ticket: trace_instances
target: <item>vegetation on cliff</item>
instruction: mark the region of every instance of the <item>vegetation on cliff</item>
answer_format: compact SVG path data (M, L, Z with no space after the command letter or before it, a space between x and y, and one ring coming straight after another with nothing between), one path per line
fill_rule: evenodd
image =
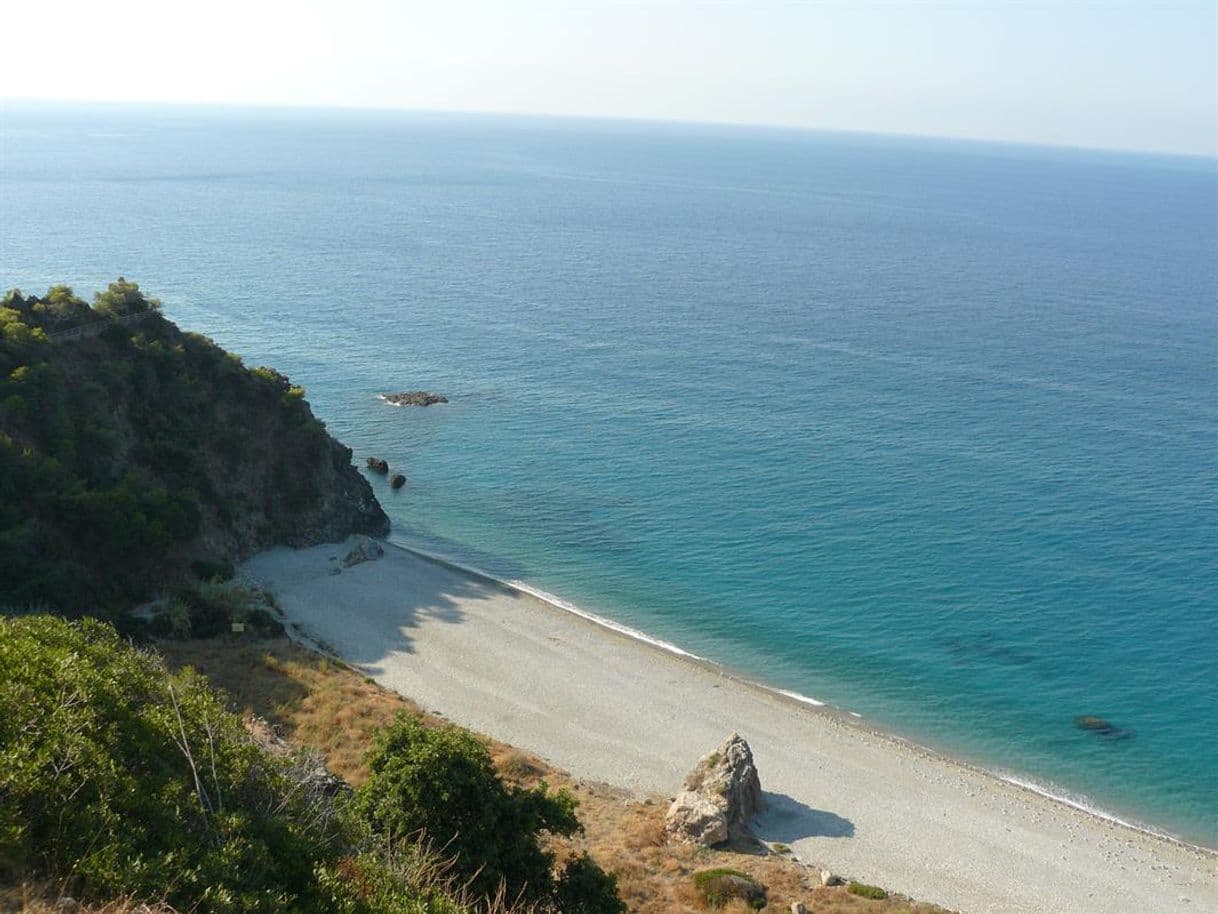
M302 545L340 539L353 532L384 534L389 523L363 477L350 464L351 451L329 436L304 399L304 391L272 368L250 368L203 336L180 331L135 284L120 278L89 305L63 285L38 298L10 290L0 304L0 556L0 601L15 605L42 605L69 612L124 606L198 569L214 568L274 544Z
M367 758L372 774L353 794L317 771L314 759L267 751L253 740L243 722L201 676L190 670L172 674L157 654L132 648L105 622L36 615L0 618L0 885L45 881L86 899L126 898L167 902L175 908L200 912L344 912L348 914L454 914L507 907L544 914L622 914L614 880L587 857L575 855L559 873L542 842L547 833L569 834L580 829L570 793L509 787L496 774L484 744L456 727L426 729L405 716L390 725Z

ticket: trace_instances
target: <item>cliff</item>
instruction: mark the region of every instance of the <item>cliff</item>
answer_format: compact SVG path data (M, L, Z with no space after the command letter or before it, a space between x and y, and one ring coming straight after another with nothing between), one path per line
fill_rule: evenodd
M312 412L301 390L272 368L250 368L203 336L184 332L160 314L158 302L145 298L136 284L119 279L90 306L60 285L41 298L8 292L0 308L0 605L43 605L66 611L123 606L193 572L201 574L275 544L301 546L339 540L354 532L385 535L389 522L367 483L351 464L351 451L332 438Z

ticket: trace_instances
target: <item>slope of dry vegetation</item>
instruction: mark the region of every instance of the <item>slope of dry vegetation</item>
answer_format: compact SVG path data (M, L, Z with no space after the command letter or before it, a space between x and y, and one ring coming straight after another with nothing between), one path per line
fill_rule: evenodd
M621 897L637 914L693 914L707 908L694 889L692 874L713 867L727 867L747 873L769 888L768 912L789 911L792 901L802 901L814 914L942 914L944 909L895 897L877 901L850 895L844 887L821 887L815 873L787 857L669 846L664 841L663 819L668 798L639 798L607 785L577 780L533 755L488 739L496 764L504 778L529 787L543 780L553 787L567 787L579 800L578 814L587 831L580 837L558 841L559 857L586 850L604 868L618 874ZM200 641L166 642L160 646L170 664L193 666L232 696L236 709L267 719L287 740L322 751L332 772L357 786L368 776L362 759L376 732L404 710L436 725L441 719L342 664L283 639L253 641L234 635ZM749 910L738 901L721 909L726 912Z

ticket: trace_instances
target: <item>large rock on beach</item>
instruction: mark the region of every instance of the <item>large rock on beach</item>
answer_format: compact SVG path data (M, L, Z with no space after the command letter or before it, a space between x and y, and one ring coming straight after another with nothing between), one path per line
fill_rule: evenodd
M402 406L420 406L424 407L436 404L449 403L448 398L439 394L420 390L395 393L380 394L380 398L391 405Z
M711 847L729 841L729 833L726 815L720 805L696 792L683 790L675 799L666 815L665 825L670 841L706 847Z
M666 832L670 841L708 847L735 839L752 839L749 821L761 806L761 785L751 750L743 738L734 732L718 749L702 758L685 779L682 790L675 799L666 816Z

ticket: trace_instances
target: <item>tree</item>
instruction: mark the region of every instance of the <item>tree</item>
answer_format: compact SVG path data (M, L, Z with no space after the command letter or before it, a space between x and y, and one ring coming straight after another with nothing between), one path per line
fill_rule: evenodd
M485 744L471 733L452 726L427 727L403 713L379 735L367 758L372 773L357 795L357 806L375 832L403 839L423 834L443 854L453 856L454 873L469 880L472 892L492 898L502 885L509 899L541 900L550 898L554 890L553 855L541 846L542 832L567 836L582 829L575 815L576 800L564 789L551 794L544 783L531 790L506 785L499 779Z
M127 281L122 276L117 281L110 283L105 291L95 295L94 309L102 313L118 317L151 310L160 310L161 302L157 299L147 299L140 290L138 283Z
M565 866L555 888L554 899L556 909L563 914L627 914L627 906L618 896L617 877L606 872L586 854L580 854L571 858Z

